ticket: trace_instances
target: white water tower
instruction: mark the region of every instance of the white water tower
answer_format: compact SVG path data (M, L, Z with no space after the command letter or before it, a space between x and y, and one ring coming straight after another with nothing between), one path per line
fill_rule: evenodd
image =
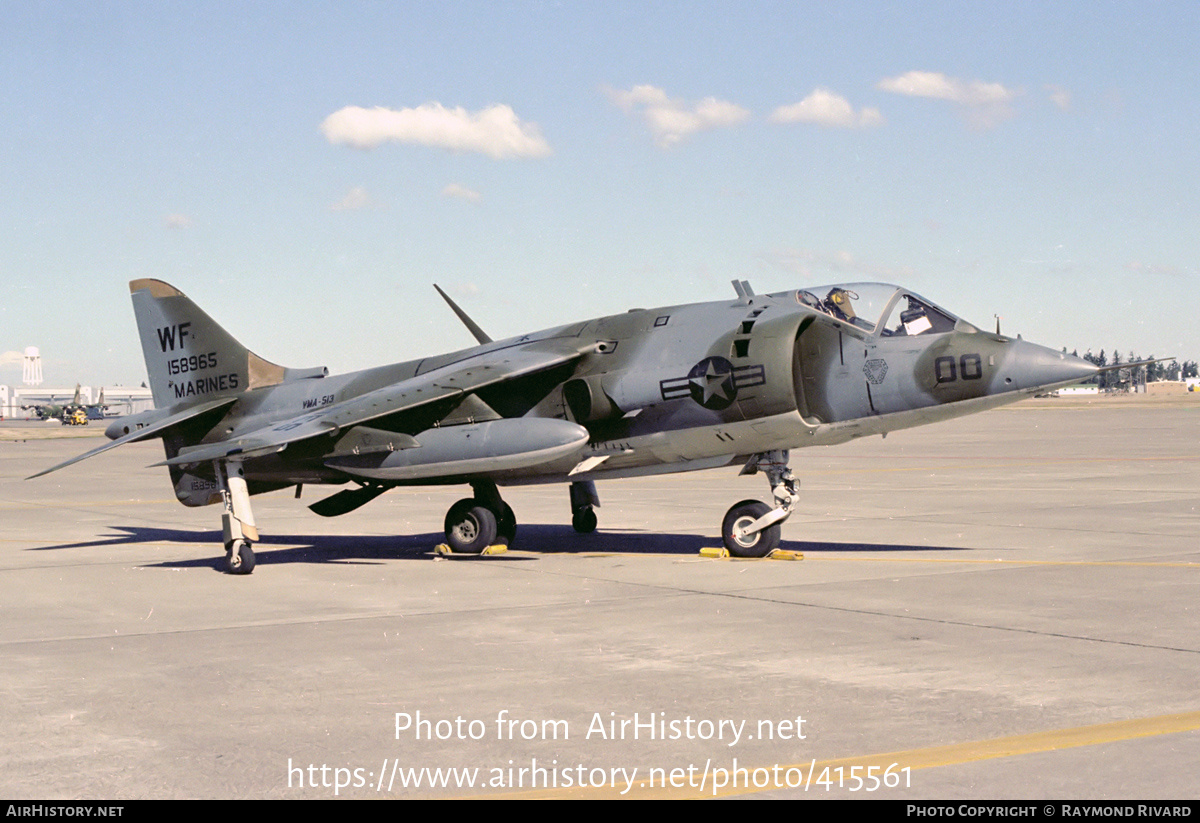
M24 349L23 368L23 383L26 385L40 385L43 381L42 369L39 348L31 346Z

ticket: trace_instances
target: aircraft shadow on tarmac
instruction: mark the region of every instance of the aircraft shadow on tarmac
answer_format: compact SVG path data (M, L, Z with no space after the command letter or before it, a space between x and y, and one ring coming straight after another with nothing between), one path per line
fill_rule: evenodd
M520 527L512 553L482 557L475 555L456 555L453 560L495 562L536 560L536 554L696 555L702 548L720 546L720 538L691 534L671 534L631 531L598 531L591 534L576 534L570 526L529 524ZM411 535L264 535L256 547L259 565L290 563L380 563L396 559L428 560L436 556L432 549L444 539L440 532ZM126 526L111 526L112 534L84 542L37 547L31 550L42 551L158 543L199 544L219 551L220 532ZM867 553L967 551L965 547L805 541L782 541L779 548L802 553L841 552ZM144 565L171 568L210 567L224 571L224 559L215 552L208 556L187 561L151 562Z

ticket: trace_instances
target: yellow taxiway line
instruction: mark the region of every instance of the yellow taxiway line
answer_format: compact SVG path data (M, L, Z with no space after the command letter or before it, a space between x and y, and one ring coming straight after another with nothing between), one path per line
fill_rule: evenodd
M831 782L831 789L847 790L857 784L863 797L887 798L888 791L882 780L909 782L906 772L946 766L1200 730L1200 710L1182 713L1038 732L1000 738L855 757L760 767L738 763L738 786L731 786L732 760L715 770L710 766L706 775L703 764L694 764L689 777L680 770L674 786L670 784L671 769L667 768L668 785L645 780L641 769L632 789L623 785L583 788L552 788L482 796L490 798L545 799L621 798L626 799L695 799L753 794L791 788L806 788L806 793L819 798L827 795L825 780ZM876 790L868 792L869 774L879 779ZM713 787L724 778L725 787Z

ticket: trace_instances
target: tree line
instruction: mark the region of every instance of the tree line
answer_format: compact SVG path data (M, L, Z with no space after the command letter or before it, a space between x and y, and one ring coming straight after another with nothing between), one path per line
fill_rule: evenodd
M1128 370L1115 370L1097 375L1086 382L1098 384L1101 389L1109 388L1128 383L1168 381L1177 381L1200 376L1197 362L1193 360L1175 361L1153 363ZM1102 367L1155 359L1153 355L1142 357L1132 351L1125 357L1116 349L1108 356L1102 348L1097 355L1089 349L1085 354L1079 355L1077 350L1070 352L1075 356Z

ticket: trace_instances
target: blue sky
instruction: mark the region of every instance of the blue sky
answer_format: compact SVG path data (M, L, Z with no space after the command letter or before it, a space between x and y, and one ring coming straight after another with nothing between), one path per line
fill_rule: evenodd
M1199 3L1174 3L277 3L5 3L0 42L0 383L20 383L20 350L38 345L48 385L138 383L145 378L126 286L130 278L155 277L172 282L263 357L293 366L327 365L336 372L432 354L473 342L429 285L438 281L494 338L642 306L729 298L731 278L748 279L759 292L842 281L881 280L908 286L970 320L1052 346L1200 358L1200 296Z

